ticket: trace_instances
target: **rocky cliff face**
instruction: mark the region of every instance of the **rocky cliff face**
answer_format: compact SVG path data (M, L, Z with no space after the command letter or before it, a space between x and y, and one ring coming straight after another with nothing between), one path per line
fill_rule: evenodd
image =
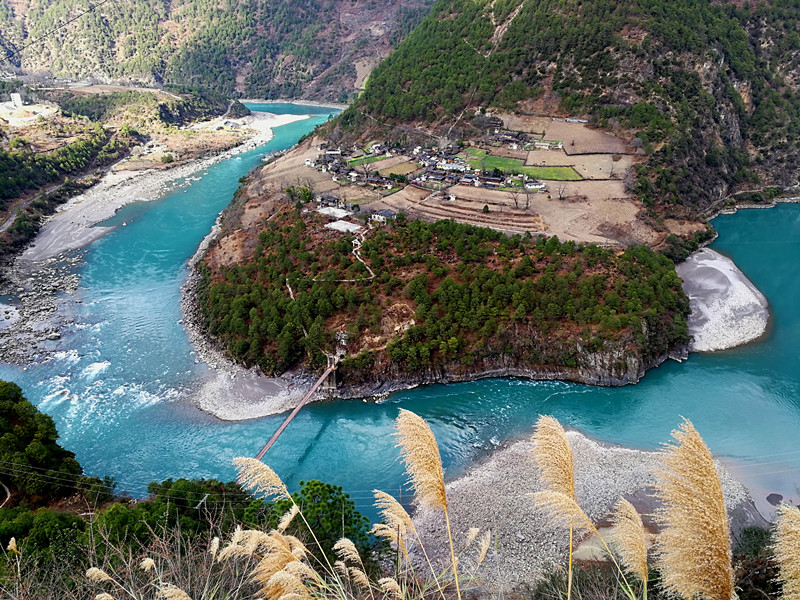
M516 377L534 380L559 380L601 386L614 387L637 383L648 370L658 366L671 356L684 356L687 351L686 347L676 348L662 354L647 356L640 345L631 337L606 344L601 350L590 348L579 341L566 344L551 343L547 349L549 357L539 361L533 359L529 352L517 357L513 351L465 363L455 361L437 364L415 372L408 372L385 357L377 356L374 363L368 368L353 367L346 362L340 367L337 376L338 388L334 395L343 398L360 398L379 395L428 384L464 382L496 377ZM558 364L556 356L569 356L570 365Z

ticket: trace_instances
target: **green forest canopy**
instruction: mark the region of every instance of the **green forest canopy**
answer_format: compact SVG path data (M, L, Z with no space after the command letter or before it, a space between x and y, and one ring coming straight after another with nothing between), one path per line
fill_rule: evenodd
M512 236L447 220L432 222L398 220L392 228L373 229L364 240L361 253L376 275L370 280L365 266L353 258L351 237L332 234L319 238L323 217L287 210L265 224L251 260L213 273L205 267L205 287L201 297L210 332L225 342L231 355L249 365L257 364L267 373L279 373L305 360L310 366L324 364L324 352L333 350L335 331L346 330L351 358L364 344L365 336L380 334L389 338L386 354L401 370L413 372L433 365L456 361L474 365L484 358L506 354L527 364L577 365L576 350L579 342L593 351L628 331L646 356L656 356L687 340L686 319L689 305L670 260L645 247L631 247L620 255L603 248L550 239ZM383 331L382 322L390 306L406 304L415 324L400 334ZM527 338L540 336L541 345L513 338L517 325L526 326ZM374 353L361 353L350 366L369 367ZM290 299L286 283L292 286L296 300Z

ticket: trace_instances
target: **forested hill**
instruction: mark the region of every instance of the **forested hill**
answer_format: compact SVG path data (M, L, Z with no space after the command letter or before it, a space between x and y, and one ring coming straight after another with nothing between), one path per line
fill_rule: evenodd
M357 107L342 116L342 125L350 130L379 121L389 130L400 121L439 126L452 137L468 130L474 109L486 108L589 117L598 126L627 131L650 160L629 181L645 204L684 205L689 213L705 209L731 191L797 183L800 101L797 65L800 54L800 3L788 0L732 3L700 0L438 0L431 13L373 73Z
M87 10L87 0L0 0L0 68L4 51L7 56L30 41L46 36L46 41L12 58L12 65L29 72L46 71L61 77L203 86L227 94L262 97L306 97L344 101L360 86L369 70L425 16L433 0L404 0L389 3L372 0L213 0L111 0L50 35L50 31Z

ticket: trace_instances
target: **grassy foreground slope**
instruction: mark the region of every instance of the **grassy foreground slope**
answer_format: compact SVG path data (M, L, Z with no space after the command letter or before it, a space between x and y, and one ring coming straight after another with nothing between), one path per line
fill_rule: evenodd
M455 378L468 378L495 369L514 369L609 384L635 380L647 366L687 340L686 319L688 304L671 261L644 247L632 247L620 255L600 247L526 237L509 237L490 229L461 225L449 220L430 223L400 219L392 226L367 231L360 252L364 265L352 253L352 238L325 228L326 218L297 208L281 211L261 228L250 259L233 266L205 268L206 284L200 300L207 314L209 332L226 344L229 354L248 365L259 365L266 373L279 373L301 364L312 369L325 364L325 354L340 348L347 354L340 370L344 384L353 385L394 377L434 378L444 373ZM208 263L214 266L213 248Z
M415 123L437 128L453 137L469 127L472 113L480 107L590 117L595 125L636 133L635 145L650 158L627 181L646 205L667 205L677 214L704 211L730 192L769 185L788 186L796 184L800 130L800 103L796 66L800 50L800 5L782 0L767 3L713 2L706 0L638 0L581 2L577 0L522 1L518 0L438 0L430 16L373 72L366 90L355 107L341 116L341 126L354 132L381 122L387 132L400 123Z

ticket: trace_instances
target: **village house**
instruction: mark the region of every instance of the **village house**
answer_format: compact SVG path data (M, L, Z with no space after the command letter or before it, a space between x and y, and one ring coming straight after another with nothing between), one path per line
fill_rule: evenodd
M388 209L381 209L374 212L370 215L370 220L375 223L384 224L390 219L394 219L396 217L396 213Z

